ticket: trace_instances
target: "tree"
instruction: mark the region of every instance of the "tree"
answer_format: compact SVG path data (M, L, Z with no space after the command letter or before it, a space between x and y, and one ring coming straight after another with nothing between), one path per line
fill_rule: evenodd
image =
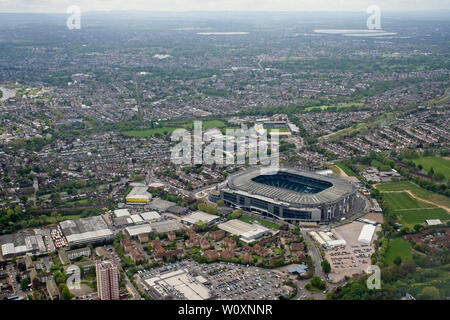
M321 290L324 290L325 288L325 281L323 281L320 277L316 276L313 276L310 282L312 286Z
M23 278L21 281L21 289L24 290L27 288L30 283L30 279L28 278Z
M329 262L326 259L322 261L321 264L323 271L328 274L331 270L331 266Z
M395 265L400 266L402 262L402 260L401 256L397 256L394 260L394 264L397 264Z
M219 207L223 207L224 205L224 200L219 200L218 199L217 204Z
M426 300L435 300L440 299L440 294L439 290L435 287L431 286L427 287L424 287L418 296L418 298Z
M62 290L62 295L64 300L71 300L74 296L70 291L68 287L65 285Z

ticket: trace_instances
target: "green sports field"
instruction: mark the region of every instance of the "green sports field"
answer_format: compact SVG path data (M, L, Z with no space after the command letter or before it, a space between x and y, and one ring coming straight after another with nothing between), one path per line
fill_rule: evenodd
M431 204L425 202L419 201L411 197L408 193L404 192L399 192L401 193L385 193L384 192L383 197L390 205L391 209L396 210L401 210L415 208L423 208L436 207Z
M434 203L440 205L450 208L450 198L443 195L426 190L415 184L409 181L402 181L398 182L391 182L387 183L377 184L376 187L380 192L391 191L404 191L408 190L417 197Z
M383 200L387 202L390 208L398 217L401 223L405 226L412 227L417 224L422 224L429 219L438 219L445 221L450 219L450 214L444 209L433 205L429 203L414 199L411 195L406 192L396 192L397 190L393 192L386 191L382 193Z

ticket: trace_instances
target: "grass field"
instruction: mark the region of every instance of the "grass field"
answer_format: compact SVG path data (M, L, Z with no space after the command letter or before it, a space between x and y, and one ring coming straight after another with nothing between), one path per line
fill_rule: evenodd
M172 122L165 124L161 127L151 129L139 130L134 130L126 131L122 132L123 135L133 137L146 137L155 136L155 134L164 135L171 135L174 130L181 128L192 130L194 126L193 120L189 122L183 121L177 122ZM214 128L221 129L226 128L227 126L226 122L221 120L207 120L202 122L202 129L206 130Z
M390 265L394 263L394 259L399 256L401 257L403 261L407 260L412 258L411 247L409 243L405 240L402 238L396 238L389 240L388 250L387 250L385 258L385 262Z
M336 162L335 165L339 167L341 169L349 176L356 176L356 174L348 167L343 163L341 162Z
M404 192L399 192L401 193L385 193L383 194L383 198L388 202L393 210L399 210L415 208L425 208L436 207L426 202L419 201L411 197L408 193Z
M243 215L243 216L240 217L239 220L249 223L253 221L258 221L261 225L274 229L279 229L279 227L277 224L260 219L258 219Z
M448 208L450 207L450 198L443 195L437 194L422 188L419 186L409 181L402 181L398 182L391 182L387 183L377 184L376 187L380 192L389 191L404 191L408 190L416 196L425 200L427 200L439 205L442 205Z
M400 211L395 211L395 212L403 223L403 225L410 227L410 228L417 224L421 224L425 222L425 220L432 219L439 219L443 221L449 220L450 216L444 209L437 207L430 207L432 208L411 209L407 209Z
M413 159L413 162L417 165L422 165L422 167L428 172L432 167L434 171L434 172L443 174L448 181L450 178L450 160L445 159L441 157L421 157L423 158Z
M422 190L427 191L417 186L407 181L403 182L389 183L377 185L376 188L382 192L383 199L388 203L391 210L398 216L401 223L406 226L410 227L410 228L417 224L422 224L429 219L438 219L445 221L450 219L450 214L444 209L423 201L414 198L406 192L400 192L402 191L414 189L418 193L422 194L422 198L427 200L436 194L431 193L425 196Z
M337 106L337 110L353 107L360 107L365 105L362 103L347 103L339 106ZM319 110L324 111L334 106L322 105L322 106L318 106L310 107L305 108L304 111L309 112L313 110L321 109Z

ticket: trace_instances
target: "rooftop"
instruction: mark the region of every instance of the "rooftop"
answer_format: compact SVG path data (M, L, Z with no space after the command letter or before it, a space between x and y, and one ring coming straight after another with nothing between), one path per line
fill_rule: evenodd
M274 200L288 204L307 205L311 205L336 201L345 196L352 194L357 190L355 186L344 180L326 176L319 175L312 172L288 168L282 168L274 175L262 175L259 168L252 168L236 174L228 178L228 187L233 190L246 194L253 197L260 196L264 200ZM289 181L293 179L296 181Z

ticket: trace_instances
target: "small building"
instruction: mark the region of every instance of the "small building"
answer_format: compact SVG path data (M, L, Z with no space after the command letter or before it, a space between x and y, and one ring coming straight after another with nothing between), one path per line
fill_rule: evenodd
M442 225L442 221L439 219L428 219L430 220L426 220L427 225L432 226L438 225Z
M221 255L220 255L222 259L227 260L228 260L234 257L235 255L235 250L231 248L228 248L221 252Z
M184 207L176 205L174 206L170 206L172 207L167 208L167 212L170 213L177 215L183 215L188 213L189 212L189 208Z
M51 279L46 282L46 289L48 293L50 300L58 300L62 297L60 297L60 293L57 285L56 284L55 280Z
M123 248L126 253L129 253L132 249L132 243L130 239L128 239L124 238L120 240L120 244L122 248Z
M236 247L237 244L236 241L230 238L226 238L223 240L223 244L227 247L232 248Z
M90 257L91 253L91 249L89 247L85 247L83 248L67 251L66 253L67 257L71 260L84 256L86 257Z
M58 256L60 260L63 265L70 264L70 260L67 255L66 250L62 249L61 248L58 252Z
M219 253L215 250L205 250L203 254L207 259L212 261L217 259L219 257Z
M142 233L138 235L138 239L141 244L146 243L149 241L149 235L146 233Z
M171 231L167 233L168 239L170 241L172 241L176 239L176 233L172 231Z
M218 231L213 231L209 233L209 236L212 240L217 241L218 241L222 240L225 236L225 231L221 230L216 230Z
M132 259L134 263L139 263L145 261L145 257L144 256L139 250L135 249L133 249L130 254L131 258Z

